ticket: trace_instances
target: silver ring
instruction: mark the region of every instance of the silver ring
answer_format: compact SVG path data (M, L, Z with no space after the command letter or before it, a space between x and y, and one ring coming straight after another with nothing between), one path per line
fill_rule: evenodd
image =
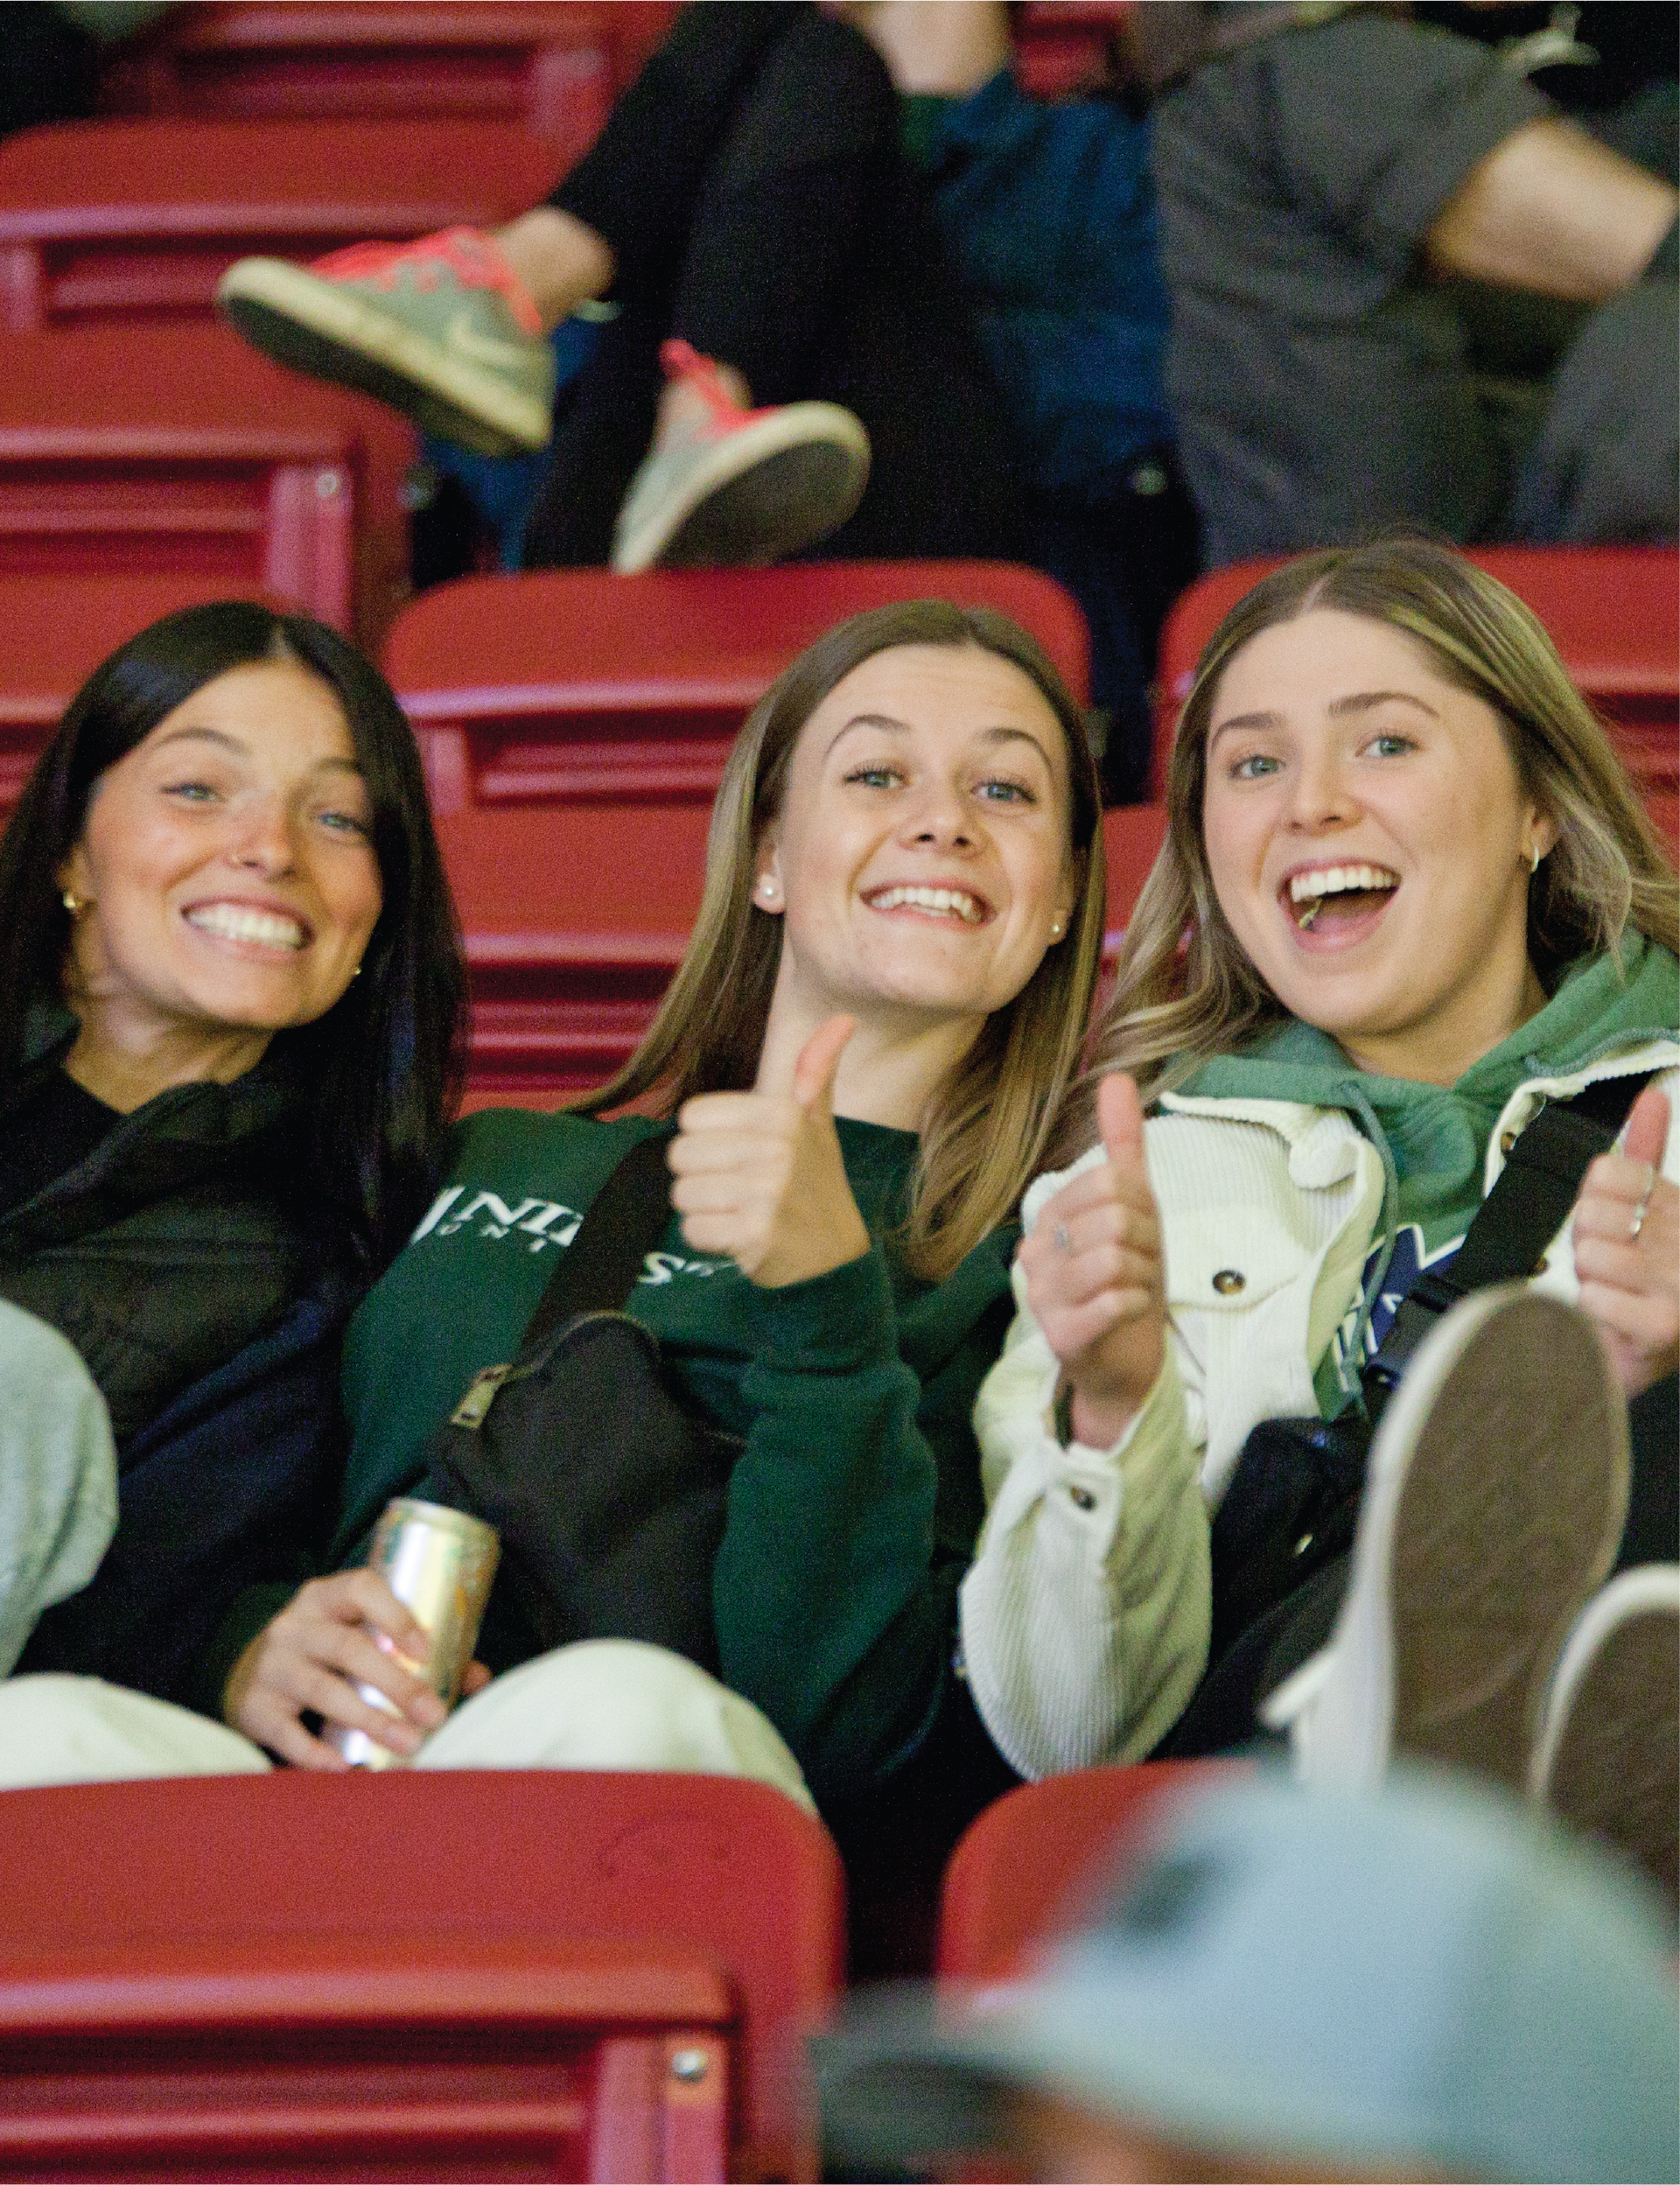
M1068 1229L1064 1224L1058 1222L1053 1227L1052 1242L1055 1249L1066 1254L1071 1254L1073 1249Z
M1644 1193L1637 1203L1629 1222L1628 1239L1630 1243L1637 1241L1641 1234L1655 1190L1657 1178L1655 1164L1649 1166L1649 1180Z

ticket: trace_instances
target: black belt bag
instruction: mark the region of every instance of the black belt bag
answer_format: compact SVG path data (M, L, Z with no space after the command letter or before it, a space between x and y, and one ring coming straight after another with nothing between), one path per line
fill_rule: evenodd
M556 1266L512 1362L480 1371L429 1447L427 1475L414 1493L480 1517L500 1533L501 1558L478 1653L498 1673L542 1651L589 1637L630 1637L670 1649L715 1671L718 1663L711 1605L711 1572L723 1537L728 1479L744 1444L698 1418L676 1392L654 1338L620 1309L670 1215L665 1138L639 1141L604 1184Z
M1242 1632L1353 1543L1372 1434L1407 1362L1442 1313L1474 1290L1530 1276L1568 1217L1591 1161L1609 1149L1651 1073L1601 1080L1570 1101L1545 1104L1516 1139L1502 1170L1446 1269L1423 1272L1401 1303L1384 1341L1361 1372L1363 1409L1327 1422L1314 1417L1261 1421L1246 1440L1212 1527L1213 1628L1208 1659L1215 1663Z

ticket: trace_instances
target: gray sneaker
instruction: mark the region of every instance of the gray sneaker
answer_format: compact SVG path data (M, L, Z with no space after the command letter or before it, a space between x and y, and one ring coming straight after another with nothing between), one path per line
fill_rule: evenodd
M1330 1642L1263 1703L1263 1720L1290 1733L1295 1774L1312 1782L1363 1789L1381 1780L1394 1753L1473 1769L1522 1792L1553 1664L1572 1622L1610 1569L1623 1528L1630 1481L1627 1404L1596 1330L1582 1313L1519 1284L1473 1292L1441 1318L1412 1357L1374 1438L1346 1592Z
M715 365L680 341L671 340L661 351L667 375L690 385L707 406L704 422L681 427L646 458L633 480L615 526L611 566L622 574L654 567L761 565L788 557L838 527L857 509L869 472L869 442L864 426L850 411L830 403L811 400L747 411L733 401L719 383Z
M478 230L457 227L405 246L359 244L303 267L274 258L246 257L230 267L217 286L217 307L246 340L284 366L373 395L413 418L424 431L487 456L542 448L550 438L555 370L552 351L532 303L494 242Z
M1680 1908L1680 1565L1639 1565L1623 1572L1589 1603L1558 1659L1530 1769L1530 1794L1571 1825L1614 1845L1645 1870L1666 1894L1671 1908Z

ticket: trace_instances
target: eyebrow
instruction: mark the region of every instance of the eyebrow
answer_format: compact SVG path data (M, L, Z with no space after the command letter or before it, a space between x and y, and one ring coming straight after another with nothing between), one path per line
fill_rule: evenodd
M877 713L864 712L850 718L836 732L826 749L824 756L830 755L850 731L858 727L872 727L893 732L911 733L913 725L895 718ZM1038 738L1024 729L1000 724L987 728L981 732L982 741L994 745L1014 741L1024 741L1037 752L1054 778L1054 767L1049 755Z
M173 731L159 739L154 749L162 749L178 741L189 740L208 742L241 759L250 756L249 745L225 732L209 726L188 725ZM313 772L340 771L360 777L363 770L354 759L328 756L317 762Z
M1326 710L1333 719L1357 715L1390 702L1399 702L1417 708L1436 720L1440 718L1438 711L1411 692L1392 690L1351 694L1332 701ZM1284 725L1284 717L1274 711L1262 711L1231 717L1217 725L1208 735L1208 750L1227 730L1274 729Z

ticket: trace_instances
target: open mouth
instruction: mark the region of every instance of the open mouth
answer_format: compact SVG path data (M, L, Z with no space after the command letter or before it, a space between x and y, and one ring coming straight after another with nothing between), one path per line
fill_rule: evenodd
M982 924L991 915L990 907L984 900L968 891L947 886L894 885L865 895L864 900L872 909L880 912L909 910L928 917L971 926Z
M191 907L184 914L186 922L196 929L224 940L285 954L301 952L311 936L301 921L285 914L229 903L212 903Z
M1279 891L1299 931L1324 935L1353 929L1384 907L1399 883L1399 876L1388 868L1363 861L1304 868L1292 874Z

